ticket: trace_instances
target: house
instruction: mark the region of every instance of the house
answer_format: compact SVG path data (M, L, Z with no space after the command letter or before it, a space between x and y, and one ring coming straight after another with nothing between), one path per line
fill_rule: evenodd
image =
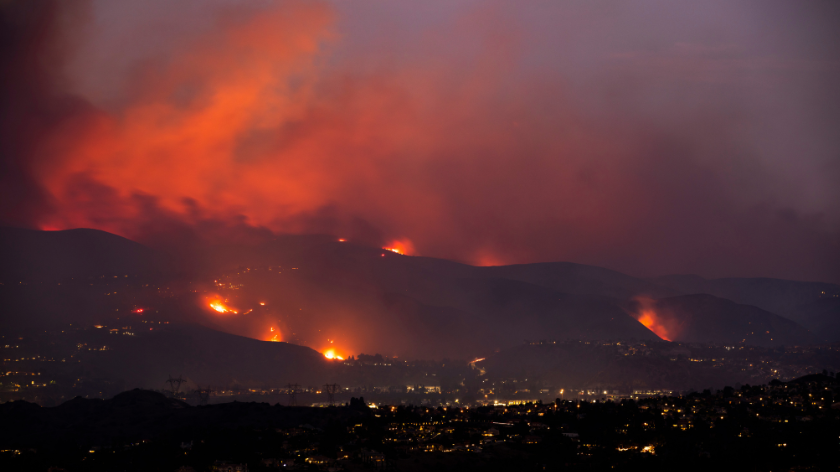
M240 464L216 460L210 469L213 472L248 472L247 464Z
M316 456L307 457L305 460L306 463L310 465L320 466L324 466L329 464L333 461L331 459L325 456L321 455L314 455Z
M377 469L385 469L386 465L385 458L384 454L376 451L363 448L360 452L360 457L363 463L367 464Z

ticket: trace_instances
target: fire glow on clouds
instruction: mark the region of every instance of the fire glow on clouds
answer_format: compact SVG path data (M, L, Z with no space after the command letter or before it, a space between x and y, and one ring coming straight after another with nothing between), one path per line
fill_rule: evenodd
M839 117L840 96L821 94L839 73L837 58L817 46L831 42L817 12L777 5L646 1L629 10L563 2L524 6L519 2L376 2L180 0L61 2L39 0L50 37L34 37L12 30L32 43L24 53L55 59L46 70L7 53L21 82L3 139L22 160L8 164L9 195L41 195L1 208L3 221L51 229L95 227L151 242L190 232L197 238L231 237L254 230L331 233L398 251L449 257L485 265L558 259L604 265L635 273L696 272L711 275L762 275L839 280L838 209L827 202L838 201L837 134L823 124ZM803 19L809 34L779 19L791 16ZM13 1L2 7L9 18L26 3Z

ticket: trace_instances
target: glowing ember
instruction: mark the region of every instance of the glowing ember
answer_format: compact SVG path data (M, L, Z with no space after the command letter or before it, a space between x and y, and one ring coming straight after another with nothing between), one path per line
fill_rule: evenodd
M137 308L133 310L132 311L132 312L138 314L142 314L144 311L144 309L142 308Z
M265 306L265 302L260 302L261 307L262 306Z
M342 238L338 239L338 242L345 242L346 240Z

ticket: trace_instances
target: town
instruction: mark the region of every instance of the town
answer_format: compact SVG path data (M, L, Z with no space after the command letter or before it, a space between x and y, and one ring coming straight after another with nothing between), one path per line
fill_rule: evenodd
M0 469L5 470L167 470L176 471L347 470L617 470L698 470L744 468L751 470L823 470L840 465L836 452L840 438L840 379L821 373L783 382L699 392L686 395L614 400L567 400L520 402L482 406L433 406L377 404L354 396L347 404L318 408L235 402L194 407L156 392L133 390L106 400L76 399L54 408L43 408L19 400L0 405L4 427L1 437Z
M293 393L297 405L330 404L324 383L338 384L334 400L346 403L351 396L363 396L376 403L440 406L488 406L561 400L623 400L665 395L687 395L695 391L719 389L726 385L763 384L775 380L785 381L815 373L840 371L840 344L767 348L745 345L730 346L686 343L566 340L562 341L530 341L482 358L471 360L410 360L363 354L329 362L329 377L292 385L293 378L274 384L264 379L239 378L234 381L212 384L191 378L191 371L168 373L183 380L174 391L165 372L144 387L193 404L229 402L235 400L288 404ZM119 355L121 345L139 338L149 339L175 328L167 321L148 316L115 321L110 325L68 325L32 336L5 335L0 338L0 401L23 400L51 407L78 396L86 398L108 398L130 387L126 381L96 367Z

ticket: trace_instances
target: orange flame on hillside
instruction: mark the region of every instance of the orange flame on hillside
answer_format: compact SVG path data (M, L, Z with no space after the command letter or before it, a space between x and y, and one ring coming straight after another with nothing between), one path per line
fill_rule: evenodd
M397 254L404 255L410 255L414 254L415 250L412 242L405 238L404 239L391 241L388 245L382 248L382 249L393 252Z
M208 306L215 311L221 314L227 314L231 313L234 314L238 314L238 311L225 305L222 301L218 300L214 300L209 302Z
M270 327L269 330L269 339L267 339L267 341L276 342L281 342L282 340L280 330L274 327Z
M326 358L332 360L344 360L344 357L338 355L334 349L329 349L323 353Z
M650 311L644 310L637 320L653 332L662 339L668 341L673 341L669 337L667 330L664 325L661 324L654 311Z
M642 324L655 334L662 339L670 342L673 341L674 334L670 332L669 328L665 325L665 321L656 311L654 307L655 301L652 299L644 297L636 297L635 299L640 305L639 311L631 314Z

